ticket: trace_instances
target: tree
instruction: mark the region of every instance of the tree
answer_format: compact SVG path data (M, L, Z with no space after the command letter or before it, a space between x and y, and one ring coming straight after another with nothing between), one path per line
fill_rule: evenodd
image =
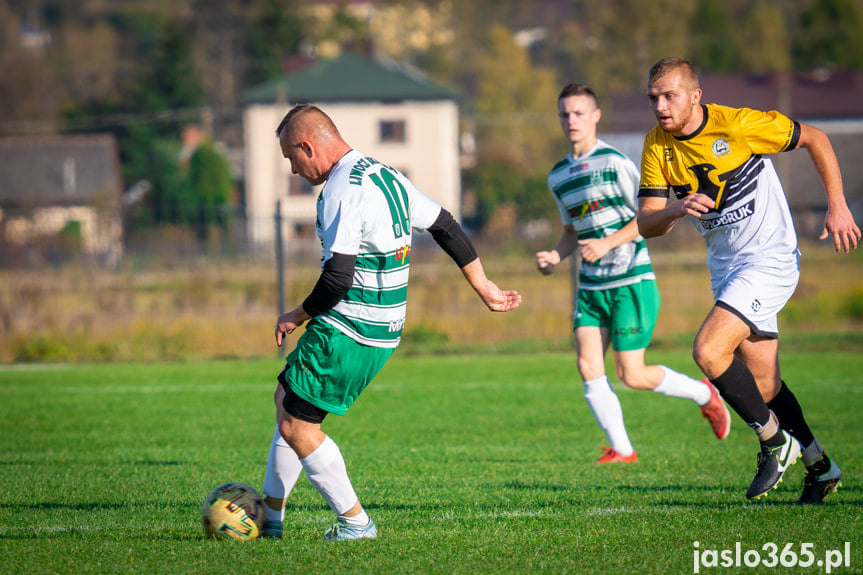
M688 50L688 36L685 32L696 4L688 0L660 0L649 2L634 0L605 0L583 3L576 17L562 25L558 34L563 48L577 64L583 75L578 81L587 83L603 98L614 92L629 92L633 90L644 90L647 73L651 65L662 57L673 55L687 56Z
M551 218L557 213L554 203L548 191L545 168L550 167L551 161L542 165L543 171L532 174L525 174L508 162L500 160L491 160L482 163L465 173L465 187L474 193L477 203L477 212L468 224L481 229L490 221L496 209L508 204L517 206L519 220Z
M249 85L255 84L278 77L283 73L283 67L288 55L299 54L304 35L305 23L298 14L293 2L286 2L278 0L265 0L262 4L260 15L255 18L252 32L251 55L253 63L249 71Z
M779 6L771 0L755 0L743 21L738 38L741 46L747 46L742 52L741 61L741 71L756 73L779 72L786 72L791 70L791 46L785 20Z
M195 189L190 185L187 175L179 166L181 146L179 138L180 127L186 120L179 112L199 107L204 101L204 92L192 61L190 40L180 20L169 20L159 25L156 45L144 68L144 72L132 88L133 101L137 103L134 111L138 116L143 112L165 113L167 118L163 120L156 116L144 117L131 125L119 127L118 132L126 184L131 185L140 180L148 180L152 186L146 201L154 224L173 223L190 225L196 223L196 214L200 208Z
M196 228L199 239L204 239L209 235L210 227L214 225L224 226L230 222L229 203L233 182L229 163L223 155L219 153L213 143L208 141L199 146L191 156L186 177L190 194L189 200L193 211L192 220Z
M692 40L692 60L697 63L700 70L712 72L732 72L739 66L739 52L735 38L735 31L732 24L727 2L720 0L699 0L690 21L690 33Z
M800 69L809 69L825 66L833 66L843 68L863 68L863 10L858 2L851 0L815 0L800 14L800 33L797 37L793 51L795 68Z
M488 51L477 58L474 69L477 85L475 105L477 129L477 142L480 158L504 159L526 172L536 169L537 165L545 166L555 154L557 140L550 135L557 133L556 102L559 87L553 70L532 66L527 51L515 44L511 31L500 25L493 25L487 34Z
M62 85L52 73L45 47L33 46L25 46L21 37L22 21L13 11L0 2L0 83L0 122L30 120L55 120L62 101Z
M179 20L169 20L161 28L158 43L147 65L147 70L134 91L139 110L156 111L198 106L204 103L204 91L193 64L191 56L191 43L184 26Z

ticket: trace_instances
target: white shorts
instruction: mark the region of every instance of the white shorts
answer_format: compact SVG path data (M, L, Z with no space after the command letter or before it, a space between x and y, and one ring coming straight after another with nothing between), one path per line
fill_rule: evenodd
M715 303L734 313L747 323L756 335L772 337L778 337L778 314L790 299L796 289L799 279L799 256L795 254L787 259L779 259L767 258L749 261L733 269L722 278L713 281L713 292Z

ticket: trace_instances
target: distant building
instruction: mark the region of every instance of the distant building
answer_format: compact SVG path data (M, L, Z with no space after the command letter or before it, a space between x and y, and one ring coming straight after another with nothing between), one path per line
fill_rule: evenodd
M282 157L274 130L292 104L313 102L330 115L349 144L366 154L405 173L421 190L459 216L461 199L460 178L458 112L454 92L431 82L417 71L397 63L347 52L333 59L321 61L300 71L250 89L244 93L245 190L249 237L257 247L268 249L273 246L275 228L273 224L277 201L281 201L286 237L304 237L314 234L315 208L318 190L291 172L290 162Z
M88 135L84 136L45 136L0 138L0 243L5 247L40 245L63 235L85 254L106 265L115 265L122 256L122 227L121 210L122 180L117 143L111 135Z

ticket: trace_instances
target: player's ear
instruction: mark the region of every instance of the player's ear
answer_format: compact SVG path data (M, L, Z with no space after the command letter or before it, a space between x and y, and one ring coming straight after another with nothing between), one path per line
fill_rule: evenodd
M315 150L314 146L312 142L308 140L302 140L297 146L303 154L310 158L314 155Z
M700 104L700 102L702 94L702 90L700 88L696 88L691 92L692 104L695 105Z

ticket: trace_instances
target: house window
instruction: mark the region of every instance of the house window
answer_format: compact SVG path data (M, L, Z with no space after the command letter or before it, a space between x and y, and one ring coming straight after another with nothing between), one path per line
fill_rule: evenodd
M293 237L299 239L310 239L315 237L316 229L313 222L295 222L293 225L293 230L294 232Z
M292 173L288 178L288 196L302 196L311 195L315 192L313 186L305 179Z
M380 123L380 143L402 143L406 142L406 128L404 120L382 120Z

